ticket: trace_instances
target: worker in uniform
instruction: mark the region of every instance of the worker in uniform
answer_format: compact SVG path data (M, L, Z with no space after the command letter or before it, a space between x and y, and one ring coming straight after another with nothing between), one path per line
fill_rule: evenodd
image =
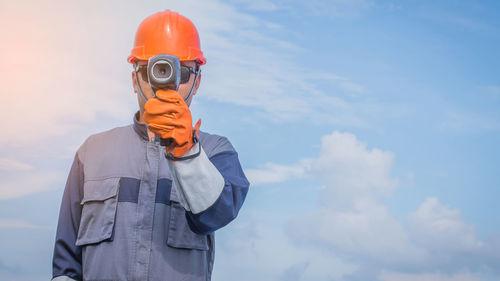
M240 164L237 152L226 137L200 131L200 119L194 127L189 106L199 87L201 78L201 66L207 62L201 50L198 32L191 21L178 13L167 10L152 15L143 20L136 33L134 46L128 59L133 66L132 83L138 98L139 109L133 116L132 124L92 135L85 140L76 153L66 184L61 204L53 257L53 281L76 280L102 281L107 280L120 281L131 280L192 281L211 280L215 254L215 231L235 219L245 199L249 185ZM158 90L154 92L148 80L147 64L150 58L161 53L177 57L180 62L180 83L178 89ZM171 140L166 144L161 145L158 139Z

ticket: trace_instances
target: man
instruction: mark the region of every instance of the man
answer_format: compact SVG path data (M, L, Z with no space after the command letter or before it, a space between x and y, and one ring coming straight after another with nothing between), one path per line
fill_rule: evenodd
M53 259L53 280L141 280L181 280L186 281L210 280L214 261L214 231L226 225L236 217L248 191L249 184L242 170L235 150L226 138L199 131L200 120L193 130L190 111L188 107L200 84L200 66L207 62L202 53L196 28L188 19L176 13L167 10L152 15L144 20L137 30L134 48L127 60L135 66L132 75L133 87L138 97L139 111L135 113L132 125L117 128L90 136L77 151L66 185L61 206ZM181 83L177 91L169 90L158 90L155 96L149 83L146 67L149 58L159 54L177 55L181 63ZM171 140L171 144L164 148L155 140L155 136Z

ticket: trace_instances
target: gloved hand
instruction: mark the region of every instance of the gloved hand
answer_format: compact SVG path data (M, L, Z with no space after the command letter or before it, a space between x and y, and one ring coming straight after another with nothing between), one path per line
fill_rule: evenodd
M165 153L171 152L176 157L181 157L194 146L193 133L194 129L197 135L201 122L200 118L193 129L191 113L188 106L178 93L173 90L159 90L155 93L157 98L150 98L145 104L143 118L152 132L163 138L171 138L173 141L166 149Z

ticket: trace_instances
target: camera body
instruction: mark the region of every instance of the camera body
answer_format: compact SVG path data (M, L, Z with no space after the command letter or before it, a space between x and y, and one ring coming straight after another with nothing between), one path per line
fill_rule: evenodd
M179 58L175 56L164 54L160 54L152 57L148 60L147 71L149 83L156 98L156 91L162 89L169 89L177 91L179 87L180 81L181 71ZM173 139L169 138L166 139L160 138L160 145L165 146L169 146L173 141Z
M150 58L148 61L147 71L149 79L149 83L156 97L156 91L160 89L171 89L177 91L179 87L181 73L180 62L178 57L166 54L160 54Z

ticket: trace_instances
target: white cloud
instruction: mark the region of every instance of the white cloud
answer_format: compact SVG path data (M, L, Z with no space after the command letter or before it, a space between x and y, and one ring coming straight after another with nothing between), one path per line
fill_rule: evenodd
M328 251L317 249L296 247L295 242L290 240L282 227L284 213L270 212L255 209L251 210L247 209L238 219L238 223L217 231L217 256L213 280L234 280L234 276L238 276L238 280L243 281L310 280L324 280L339 279L355 271L357 266L345 261ZM295 279L287 278L293 273Z
M112 60L120 53L124 54L125 45L118 32L114 32L115 36L109 36L108 32L125 27L113 20L108 21L109 16L93 11L92 21L86 20L85 5L78 7L73 6L72 2L60 1L44 2L31 1L27 2L9 2L2 6L0 13L0 26L4 44L0 57L4 68L9 70L0 77L3 87L0 99L0 117L2 129L0 143L12 145L31 144L47 137L63 135L94 119L98 111L116 118L128 117L134 101L132 93L127 82L128 75L121 78L120 74L126 75L126 71L115 71L124 68L124 64L112 65ZM115 52L104 51L110 46L116 46ZM54 9L46 9L47 5Z
M304 159L297 164L288 166L269 163L261 171L264 179L270 182L291 180L298 175L318 176L325 184L325 188L319 192L319 204L316 209L304 214L293 216L285 226L285 232L298 249L306 251L322 251L335 258L339 258L366 270L354 271L351 275L364 280L374 280L380 273L381 280L476 280L473 275L460 273L463 268L469 268L473 272L488 268L493 271L495 262L498 258L498 240L481 241L477 238L474 226L463 221L459 210L442 205L437 198L431 197L425 199L415 212L410 213L404 223L397 221L382 200L386 200L398 186L398 180L390 176L394 158L394 153L375 148L370 149L350 133L334 132L323 137L319 156L314 159ZM305 274L314 268L317 260L289 261L289 271ZM320 275L315 279L302 280L328 280L327 274ZM436 270L445 270L446 274L437 274Z
M398 262L404 259L408 261L423 258L424 252L414 247L410 244L407 232L391 215L387 209L379 200L391 194L396 187L398 181L390 176L394 155L390 152L374 149L368 150L365 143L360 142L353 134L347 133L334 132L323 137L320 154L317 159L311 160L311 171L321 177L326 184L326 188L320 193L320 208L310 213L292 220L288 228L296 231L288 231L293 239L302 243L320 247L326 247L334 251L339 251L346 254L370 259L385 263Z
M281 165L273 163L267 163L261 166L257 169L246 169L245 174L249 180L252 186L272 183L283 182L293 179L306 177L306 174L309 169L310 164L308 160L303 160L297 165Z
M367 150L365 143L359 141L353 134L347 133L333 132L332 134L322 137L322 143L319 157L312 162L312 170L316 172L326 183L328 187L322 196L322 201L325 206L330 206L351 205L356 201L362 199L378 199L389 195L398 186L398 179L391 178L390 173L392 166L394 156L392 152L384 151L377 149Z
M64 175L60 172L49 171L47 172L38 171L36 172L24 172L21 174L17 174L6 177L0 183L0 200L11 199L50 190L61 188L66 175Z
M34 168L30 165L16 160L4 158L0 158L0 171L17 171L30 170Z
M402 273L386 271L383 271L379 276L379 281L479 281L480 279L476 276L470 273L463 273L449 274L435 273L413 274Z
M276 0L272 1L266 0L256 0L252 1L246 0L237 0L236 3L241 4L246 8L250 10L263 11L287 10L291 13L301 12L296 16L312 16L316 17L318 16L336 18L350 18L359 16L363 14L376 4L370 0L337 0L323 1L319 0L299 1L288 1Z
M351 204L355 199L380 198L391 194L398 184L398 180L389 176L394 156L392 152L377 149L367 150L365 143L358 141L353 134L336 131L323 137L320 155L317 159L301 159L298 164L290 165L277 164L269 162L255 169L244 170L254 184L260 184L282 182L296 178L302 178L312 175L321 176L327 183L329 187L325 192L335 192L336 196L328 196L329 200L333 198L340 204L346 203ZM329 201L329 205L336 205L331 201Z
M141 20L149 14L167 8L178 11L193 20L199 29L203 50L208 60L204 73L199 96L213 100L235 104L257 109L278 120L296 120L302 118L310 118L319 122L325 122L360 125L357 109L340 97L318 90L309 78L325 74L320 71L314 72L299 65L294 58L302 55L303 50L286 39L281 39L282 27L276 23L238 10L235 6L218 0L204 1L170 1L137 5L135 1L119 1L120 10L115 8L118 3L89 1L77 2L54 0L49 3L35 1L6 3L0 12L0 27L5 44L0 55L4 68L10 70L0 77L4 93L0 98L0 120L3 132L0 142L6 144L30 144L48 137L63 136L94 121L100 115L129 122L131 113L137 109L137 102L131 87L130 74L131 68L125 61L133 43L135 31ZM325 80L340 88L358 95L364 87L337 75L338 80ZM259 9L273 9L273 3L268 1L252 2ZM337 1L333 6L355 6L366 1L352 5L345 1ZM88 21L88 13L92 13L92 20ZM55 9L46 10L47 4Z
M299 6L300 15L308 15L317 17L318 16L334 18L353 18L358 17L362 15L375 5L374 1L368 0L332 0L328 1L314 0L308 1L298 1L294 4ZM281 5L285 6L286 8L290 7L289 1L279 1Z
M295 241L303 245L329 249L333 252L341 253L357 260L370 260L380 264L392 264L418 262L426 257L425 252L411 245L406 230L393 218L384 205L373 202L364 202L358 201L352 210L335 210L324 207L292 220L288 227L290 237Z
M412 235L417 242L431 251L436 255L444 254L453 255L457 252L476 251L481 249L483 243L477 240L475 228L473 225L467 224L460 218L460 210L456 209L452 209L447 206L442 205L436 197L430 197L425 199L418 209L408 216L408 220Z
M234 2L242 4L249 10L262 11L274 11L278 9L277 5L271 1L267 0L238 0Z
M39 229L49 229L52 227L40 225L34 224L20 220L14 219L0 219L0 228L20 228Z

